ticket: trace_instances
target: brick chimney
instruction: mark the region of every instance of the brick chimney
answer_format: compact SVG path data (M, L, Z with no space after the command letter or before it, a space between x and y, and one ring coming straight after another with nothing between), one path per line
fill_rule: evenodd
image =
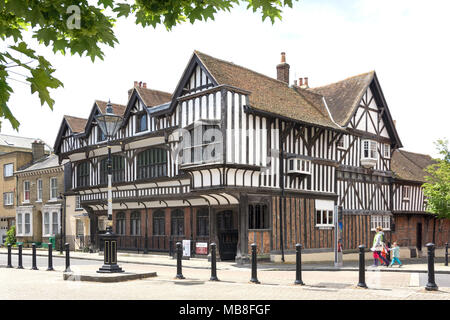
M290 65L286 63L286 61L285 52L282 52L281 55L281 63L277 65L277 80L279 80L284 82L287 84L289 84L289 73Z
M39 140L35 140L32 144L32 158L33 162L34 162L44 157L45 155L45 145L43 141Z

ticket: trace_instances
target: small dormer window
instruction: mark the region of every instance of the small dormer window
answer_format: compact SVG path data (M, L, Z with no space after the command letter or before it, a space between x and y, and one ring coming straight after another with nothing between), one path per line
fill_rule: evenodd
M141 132L146 131L148 130L147 113L145 112L143 112L136 115L136 132Z
M408 201L409 200L410 192L410 187L408 186L404 186L403 189L403 199L404 201Z
M97 127L97 140L98 142L102 142L106 140L106 137L102 130L101 131L100 127Z
M390 158L390 153L391 153L390 149L390 145L385 143L384 145L383 143L383 157L386 158Z
M342 149L344 150L348 148L348 136L344 135L337 141L337 147L338 149Z

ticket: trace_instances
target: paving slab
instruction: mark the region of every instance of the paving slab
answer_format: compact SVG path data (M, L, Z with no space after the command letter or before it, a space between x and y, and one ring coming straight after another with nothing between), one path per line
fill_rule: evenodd
M89 272L85 271L83 272L63 272L63 279L70 281L79 281L102 282L118 282L134 280L154 277L158 276L156 272L129 272L113 273L109 274L107 273L103 273Z

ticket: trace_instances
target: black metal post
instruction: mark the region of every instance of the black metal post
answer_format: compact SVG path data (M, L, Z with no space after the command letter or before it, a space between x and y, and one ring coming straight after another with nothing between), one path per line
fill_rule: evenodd
M447 242L445 246L445 266L448 266L448 247L449 243Z
M149 208L145 207L146 213L145 231L145 243L144 254L148 254L148 209Z
M257 254L256 252L257 246L254 242L252 245L251 243L252 257L252 266L251 277L250 282L258 284L260 283L257 278Z
M7 268L12 268L11 255L11 245L9 242L7 245L8 254L7 257Z
M22 244L19 244L18 247L18 265L17 269L23 269L22 260Z
M216 261L216 245L213 241L210 246L211 250L211 274L210 281L219 281L218 276L217 278Z
M38 270L36 260L36 244L34 243L32 243L32 270Z
M69 245L68 243L65 243L66 256L65 259L65 271L63 272L71 272L70 265L70 252L69 254L70 250Z
M63 233L62 229L63 213L63 209L61 206L60 211L60 222L61 220L60 229L60 253L62 256L63 252Z
M185 278L182 274L182 246L181 242L177 242L176 245L177 263L177 273L176 278L179 279L185 279Z
M359 282L357 285L358 287L367 288L367 286L365 282L365 255L364 251L365 247L364 245L361 245L357 248L359 248Z
M300 244L296 244L296 277L295 284L304 285L303 280L302 282L301 267L301 253L302 245Z
M53 270L52 251L52 244L50 241L48 244L48 266L47 271L53 271L54 269Z
M435 245L432 243L427 243L426 246L428 250L427 254L428 256L428 282L426 285L425 289L429 291L437 291L438 287L435 282L434 261L434 253Z

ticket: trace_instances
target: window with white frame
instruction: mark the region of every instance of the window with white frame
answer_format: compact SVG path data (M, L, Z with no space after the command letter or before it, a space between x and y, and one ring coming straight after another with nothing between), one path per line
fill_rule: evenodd
M50 213L48 212L44 212L43 223L44 223L43 234L45 235L49 235L50 233Z
M386 158L390 158L391 151L390 150L390 145L385 143L386 144L381 145L383 146L383 157Z
M80 197L78 194L75 198L75 209L77 210L81 210L83 209L81 205L81 202Z
M343 135L337 142L337 148L340 149L347 149L348 147L348 137L347 135Z
M42 201L42 179L37 179L36 186L37 184L37 201Z
M14 168L14 164L12 163L7 163L9 164L4 164L3 169L4 167L4 177L11 177L13 176Z
M58 212L53 211L52 214L52 234L54 235L58 234L59 230L59 221L58 216L59 218Z
M315 222L316 227L332 227L334 222L333 223L334 201L328 200L316 200L315 202L316 218L316 224Z
M23 202L29 202L30 200L30 182L28 181L24 181L24 186L23 184L24 189Z
M21 235L23 232L23 215L22 213L18 213L17 216L17 222L16 226L17 226L16 230L16 234L19 235Z
M28 235L31 234L31 215L30 213L26 213L24 214L25 220L24 234Z
M407 201L408 199L409 201L410 193L410 187L408 186L404 186L403 189L403 200Z
M12 192L5 192L3 195L3 204L6 205L12 205L14 204L13 200L14 196L14 193Z
M43 215L43 234L44 236L48 236L55 235L59 233L59 215L57 211L45 211Z
M52 177L51 179L50 177L50 200L57 200L58 188L57 183L57 179L56 177Z
M386 215L372 215L371 218L371 231L375 231L377 227L382 227L383 230L390 230L390 216Z
M363 143L362 154L362 158L365 159L377 159L377 143L376 141L368 140L363 140L362 143Z
M78 237L80 237L84 236L84 224L82 220L81 219L77 219L76 222L76 236Z

